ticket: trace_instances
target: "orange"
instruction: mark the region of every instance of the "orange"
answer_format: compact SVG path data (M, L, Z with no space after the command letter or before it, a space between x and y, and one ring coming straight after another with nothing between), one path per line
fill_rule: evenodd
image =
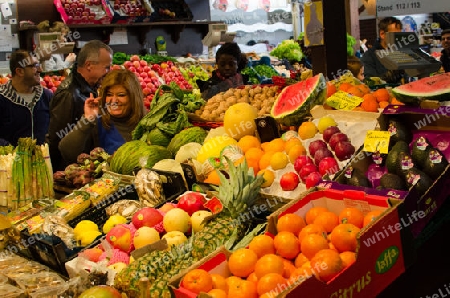
M301 139L304 140L309 139L314 137L318 131L318 130L316 126L313 122L303 122L300 126L298 130L298 134Z
M330 239L328 239L329 243L328 241L329 249L330 249L334 250L338 252L339 252L336 248L332 242L330 242Z
M302 143L300 139L296 137L291 137L290 139L286 141L285 146L285 153L288 154L291 148L297 145L302 145Z
M248 281L254 282L255 284L256 286L256 284L258 280L258 279L255 272L253 272L245 279Z
M269 151L280 152L285 150L285 141L281 138L276 138L272 140L271 140L267 146L265 147L264 151L268 152Z
M266 274L271 273L277 273L281 275L283 274L284 270L284 263L282 257L279 256L274 254L267 254L258 259L258 260L255 266L255 272L258 279L259 279Z
M305 215L305 220L307 224L312 224L317 216L318 215L323 212L325 212L329 210L325 207L313 207L307 211Z
M304 237L310 234L317 234L321 236L326 237L327 234L325 230L322 226L315 224L308 224L302 229L298 235L299 240L300 244Z
M387 107L390 103L385 101L381 101L383 102L379 102L379 107L383 109Z
M251 135L245 135L247 136L243 136L238 142L238 146L242 149L244 153L248 151L248 149L253 148L260 148L261 144L260 140L256 137Z
M296 268L294 264L290 261L286 259L283 259L284 266L283 277L288 278L290 277L292 273Z
M305 266L303 267L297 268L291 275L291 277L289 278L289 282L291 286L293 284L297 285L309 278L311 275L312 277L312 271L310 267L309 266Z
M274 254L275 252L274 242L273 238L267 235L258 235L253 238L250 242L248 248L256 253L259 259L260 258L267 254Z
M300 156L308 154L307 153L305 147L301 144L297 144L299 145L296 145L291 148L290 149L288 153L289 161L293 164L294 164L296 159Z
M370 94L366 94L363 98L364 99L360 106L361 106L361 108L368 112L378 112L378 108L379 106L377 101L375 97Z
M325 249L318 252L311 260L311 267L315 276L320 280L327 282L333 278L337 275L344 269L343 263L338 252L330 249Z
M277 273L268 273L259 279L257 285L257 291L258 295L262 295L269 292L274 291L281 289L285 289L286 287L287 280L281 275Z
M209 296L211 296L213 298L226 298L228 297L227 293L224 290L220 289L213 289L208 292Z
M261 143L261 144L260 146L263 151L268 152L267 147L268 149L269 143L268 141L266 142Z
M320 225L324 228L327 233L330 233L339 223L339 217L335 213L328 211L320 213L316 218L315 217L314 224Z
M231 275L232 276L227 277L226 280L226 290L224 290L228 293L230 288L236 284L240 284L243 279L239 277Z
M251 160L247 160L247 163L248 167L253 169L255 175L257 175L260 170L259 165L259 161L255 159L249 159Z
M347 92L350 88L354 86L355 85L349 84L351 83L343 82L345 83L341 83L338 89L341 91L343 91Z
M296 214L292 213L287 213L280 217L277 222L277 229L278 233L284 231L291 232L295 235L297 236L300 232L306 225L304 219L300 216Z
M226 291L227 291L227 287L226 278L223 276L219 274L215 273L211 273L210 275L212 279L213 287L213 289L220 289Z
M274 243L275 249L277 254L287 259L292 259L296 257L299 253L300 251L300 243L298 242L298 238L292 232L282 231L277 234L274 238Z
M257 148L253 147L254 148L249 148L245 154L245 157L247 161L251 160L255 160L259 163L260 158L264 155L264 151L260 148Z
M367 225L373 221L374 221L381 215L382 211L380 210L374 210L369 212L364 216L363 223L363 227L367 226Z
M331 242L339 252L350 251L356 251L357 245L357 236L360 230L361 229L352 224L348 223L343 223L345 224L340 224L333 229L330 236Z
M216 170L213 170L208 174L206 178L206 179L202 182L216 185L220 185L220 178Z
M364 93L365 94L367 94L371 92L370 88L366 85L364 84L359 84L361 85L357 85L359 89L360 88Z
M349 266L355 262L356 260L356 252L346 251L341 253L340 252L340 256L343 263L344 268Z
M259 161L259 166L260 170L266 169L269 165L270 167L270 162L272 155L276 152L269 151L271 152L265 152L261 157Z
M209 273L205 270L201 269L194 269L190 271L183 277L181 285L186 289L191 291L197 294L201 292L209 292L213 287L213 283L212 278Z
M322 236L315 234L311 234L309 235L308 235L302 240L301 245L301 251L304 255L304 256L310 260L316 253L323 249L328 249L329 247L327 239Z
M241 277L246 277L254 271L256 262L257 262L258 258L257 254L252 250L245 248L241 248L231 254L228 261L228 266L231 273L236 276Z
M347 207L342 210L339 214L339 222L342 223L350 223L355 225L356 227L361 228L363 227L364 214L358 209L354 207Z
M295 267L298 268L299 268L304 264L310 260L304 256L306 255L302 254L304 253L299 253L296 258L294 262Z
M390 95L387 89L383 88L381 88L376 90L372 93L374 97L375 97L378 102L380 102L384 101L389 102L390 96Z
M234 282L230 283L230 285L228 291L228 297L239 298L257 298L258 296L256 288L256 284L253 282L245 280L235 280Z
M392 97L390 101L391 104L394 105L404 105L404 103L398 100L394 97Z
M363 97L365 93L357 86L354 86L350 88L347 91L347 93L354 95L354 96Z
M328 81L327 84L327 93L326 98L330 97L332 95L337 91L336 87L332 82Z

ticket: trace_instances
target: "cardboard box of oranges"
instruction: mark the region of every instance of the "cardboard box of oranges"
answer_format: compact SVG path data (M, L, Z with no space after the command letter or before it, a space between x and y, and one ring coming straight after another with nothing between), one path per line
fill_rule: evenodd
M238 289L245 292L245 297L263 297L364 297L373 296L380 292L402 273L409 263L408 241L412 238L408 229L403 229L404 215L402 209L403 204L400 200L389 198L381 192L377 195L368 195L361 191L343 191L331 189L312 189L304 194L302 198L289 203L270 216L266 233L253 238L247 248L242 248L232 252L221 249L172 280L171 285L176 297L239 297L232 294Z

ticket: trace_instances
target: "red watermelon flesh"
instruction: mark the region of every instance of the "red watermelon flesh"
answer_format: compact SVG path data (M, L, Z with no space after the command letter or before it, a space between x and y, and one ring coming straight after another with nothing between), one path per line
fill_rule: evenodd
M270 114L276 119L282 119L286 120L288 119L296 121L300 117L305 116L309 111L311 107L317 104L322 104L324 99L324 89L326 93L326 81L322 73L284 88L275 101Z
M416 81L393 88L392 91L393 95L399 100L406 103L417 103L419 98L428 99L433 99L441 101L450 100L450 73L444 73L429 77L423 78Z

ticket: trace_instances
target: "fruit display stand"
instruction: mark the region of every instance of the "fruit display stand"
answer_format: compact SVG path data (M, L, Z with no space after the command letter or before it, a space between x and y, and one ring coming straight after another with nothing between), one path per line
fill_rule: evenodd
M87 3L67 1L65 0L54 0L54 4L62 19L64 23L69 24L110 24L113 16L109 7L105 0L94 0L88 4Z
M381 130L389 130L393 134L401 135L403 132L408 140L407 142L412 151L414 142L421 136L425 136L432 147L439 149L440 155L448 161L450 158L450 151L448 144L450 136L449 132L450 122L450 117L444 106L438 110L431 110L421 109L409 106L390 105L383 112L379 119ZM404 203L407 214L419 213L420 217L416 220L413 220L408 226L415 238L418 237L426 225L433 217L450 194L450 190L447 186L450 182L450 178L449 174L450 166L447 166L432 179L428 178L429 184L426 189L415 187L418 181L412 181L412 186L408 187L408 191L407 195L404 199ZM360 151L348 164L339 176L335 177L336 181L342 182L347 170L351 168L356 169L361 173L365 174L373 163L372 154L371 152ZM401 123L404 131L398 129L396 133L388 127L393 119L397 123ZM412 165L420 169L418 163L413 159ZM403 192L395 189L390 189L392 194ZM379 183L379 178L372 183ZM400 156L395 160L399 162ZM390 158L388 153L386 159Z
M401 219L404 215L403 202L394 198L389 198L386 192L378 192L378 195L367 195L362 191L345 191L333 189L312 189L299 199L291 202L271 215L268 220L267 235L277 235L277 220L284 215L291 213L304 217L308 210L314 207L321 206L337 214L346 207L351 206L365 211L382 210L381 216L362 229L357 239L358 243L356 261L347 267L327 282L320 281L314 276L301 280L291 280L291 284L281 285L269 294L276 296L287 297L313 296L318 297L351 297L373 297L385 288L402 273L409 264L410 260L411 236L408 229L398 229ZM200 268L212 273L218 273L226 278L231 275L227 263L229 253L222 249L188 269ZM196 295L180 286L181 281L188 270L172 279L170 284L176 297L196 297ZM394 232L388 231L387 227L395 227Z

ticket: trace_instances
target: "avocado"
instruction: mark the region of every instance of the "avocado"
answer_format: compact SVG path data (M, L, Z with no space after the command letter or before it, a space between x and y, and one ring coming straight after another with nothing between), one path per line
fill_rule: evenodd
M404 176L407 171L408 170L414 166L414 164L411 155L407 152L402 151L402 152L399 153L396 162L396 171L395 173L401 177L404 178Z
M401 152L404 152L409 154L409 144L404 141L400 140L394 145L388 153L386 160L386 166L388 170L389 173L396 174L397 172L397 163L398 157Z
M416 164L419 168L423 168L425 164L425 162L428 157L429 150L433 147L432 146L430 142L427 138L423 136L420 136L413 142L412 147L411 154L414 164Z
M395 174L391 173L385 173L380 179L380 184L379 186L383 189L387 188L390 189L402 190L406 190L406 186L404 180L399 176Z
M405 141L408 145L412 140L412 134L410 130L401 122L393 119L390 119L388 123L387 132L388 130L391 134L389 146L393 146L399 141Z
M354 168L352 168L351 173L349 178L347 175L347 180L346 184L348 185L364 187L371 187L371 183L361 170ZM346 175L350 174L348 173L350 172L346 171Z
M422 169L423 172L433 179L437 179L444 171L448 164L448 162L444 155L437 149L436 148L432 148L428 151L428 155L427 155L423 166Z
M413 167L407 171L405 175L406 180L406 184L409 190L412 186L416 189L420 196L421 196L430 188L433 183L433 180L426 174L417 168Z

